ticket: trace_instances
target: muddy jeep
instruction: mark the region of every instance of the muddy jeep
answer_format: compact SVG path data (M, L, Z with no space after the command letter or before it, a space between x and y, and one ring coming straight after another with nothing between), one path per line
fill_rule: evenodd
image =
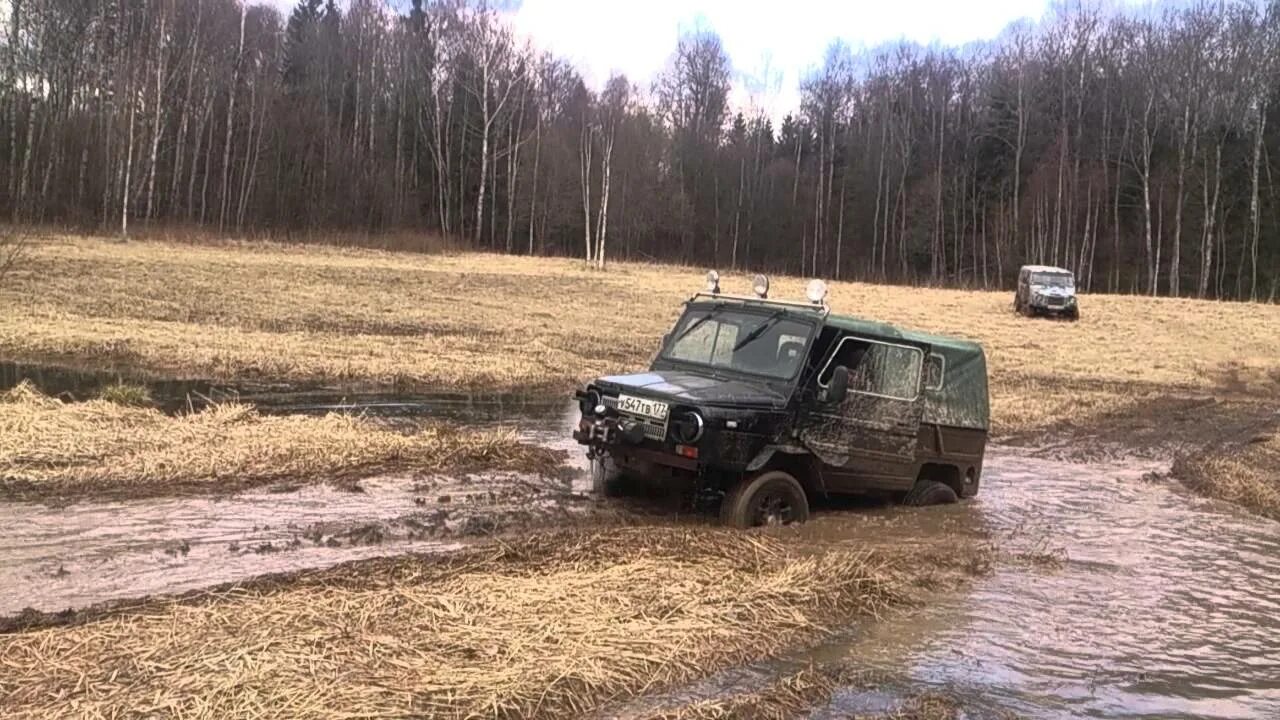
M1022 267L1019 274L1014 306L1016 312L1029 317L1041 315L1064 317L1073 321L1079 319L1078 299L1076 295L1074 274L1068 270L1055 267L1031 265Z
M707 291L692 296L646 373L600 377L575 393L582 415L573 435L591 458L596 491L612 494L622 483L682 490L697 501L719 501L721 521L735 527L802 522L808 518L811 499L843 494L878 494L916 505L954 502L978 493L989 422L987 374L983 349L974 343L899 329L890 325L831 313L822 281L811 282L804 302L769 300L767 278L757 277L754 297L720 294L718 276L710 275Z

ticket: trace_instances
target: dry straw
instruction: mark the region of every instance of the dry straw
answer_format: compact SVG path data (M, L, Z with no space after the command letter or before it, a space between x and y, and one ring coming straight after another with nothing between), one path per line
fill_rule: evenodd
M319 417L261 415L248 405L222 404L188 415L168 416L154 409L124 406L102 399L70 404L43 395L26 383L0 395L0 497L20 498L78 497L88 495L140 496L184 492L223 492L275 481L334 482L390 471L432 472L476 468L551 473L560 465L562 454L516 441L513 431L498 429L462 429L435 423L408 433L394 432L360 416L334 413Z
M159 715L193 718L494 717L572 717L615 699L698 677L814 638L831 623L879 610L899 597L881 563L866 553L834 550L810 555L771 537L697 528L643 527L530 537L517 546L480 551L446 561L404 558L309 574L284 585L225 590L178 602L160 602L79 624L0 636L0 713L7 717Z

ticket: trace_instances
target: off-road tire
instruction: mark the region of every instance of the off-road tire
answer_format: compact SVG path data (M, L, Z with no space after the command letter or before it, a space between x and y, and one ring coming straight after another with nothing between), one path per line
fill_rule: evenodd
M958 497L954 489L943 483L934 480L922 479L917 481L915 485L903 499L903 505L919 507L954 503L958 501Z
M798 481L789 473L774 470L761 473L742 480L723 499L720 512L720 520L723 525L739 528L747 528L767 524L791 524L807 522L809 515L809 505L805 491ZM781 516L771 523L764 517L772 512Z
M1066 319L1072 322L1075 322L1079 320L1079 312L1078 308L1073 308L1065 314Z
M624 476L616 466L612 458L606 455L593 458L590 462L590 470L593 494L605 497L616 497L622 495L624 490Z

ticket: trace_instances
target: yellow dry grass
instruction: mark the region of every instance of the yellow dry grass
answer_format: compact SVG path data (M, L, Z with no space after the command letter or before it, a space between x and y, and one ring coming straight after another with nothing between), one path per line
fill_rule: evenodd
M389 470L433 471L473 467L551 472L562 460L557 452L520 443L509 430L463 430L435 424L408 434L393 432L357 415L331 414L321 417L260 415L251 407L235 404L221 405L188 415L168 416L154 409L126 406L104 399L69 404L44 396L26 384L0 395L0 497L29 499L94 495L140 496L188 491L223 492L280 480L337 481Z
M1229 443L1183 459L1175 467L1175 473L1186 480L1192 488L1206 495L1239 504L1265 516L1280 520L1280 428L1268 433L1259 434L1242 443Z
M767 655L822 633L826 623L876 611L898 597L876 560L865 553L834 551L810 555L771 537L716 530L644 527L587 533L535 536L486 556L480 551L441 562L404 558L309 574L290 584L214 592L190 601L155 603L81 624L0 636L0 715L13 718L134 715L196 718L483 717L573 717L608 700L699 677L732 664Z
M602 274L574 260L467 254L434 256L265 244L189 245L63 237L34 243L22 267L0 292L0 357L126 368L161 376L198 377L229 381L259 378L403 385L426 388L561 389L597 374L643 367L690 294L702 286L702 270L668 266L617 263ZM1280 396L1280 307L1128 296L1088 295L1083 300L1080 323L1025 320L1010 311L1011 294L834 283L830 297L835 311L978 340L987 349L991 370L994 421L998 432L1011 433L1053 427L1066 418L1081 424L1168 393L1248 392ZM775 297L800 297L804 279L775 277ZM725 291L745 292L749 279L726 273Z

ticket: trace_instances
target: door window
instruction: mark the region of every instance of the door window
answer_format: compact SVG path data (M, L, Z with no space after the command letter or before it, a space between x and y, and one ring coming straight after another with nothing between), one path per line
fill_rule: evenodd
M846 337L841 342L832 358L819 376L819 386L826 387L836 366L845 366L849 372L848 392L913 402L918 396L924 354L919 348L851 337Z

